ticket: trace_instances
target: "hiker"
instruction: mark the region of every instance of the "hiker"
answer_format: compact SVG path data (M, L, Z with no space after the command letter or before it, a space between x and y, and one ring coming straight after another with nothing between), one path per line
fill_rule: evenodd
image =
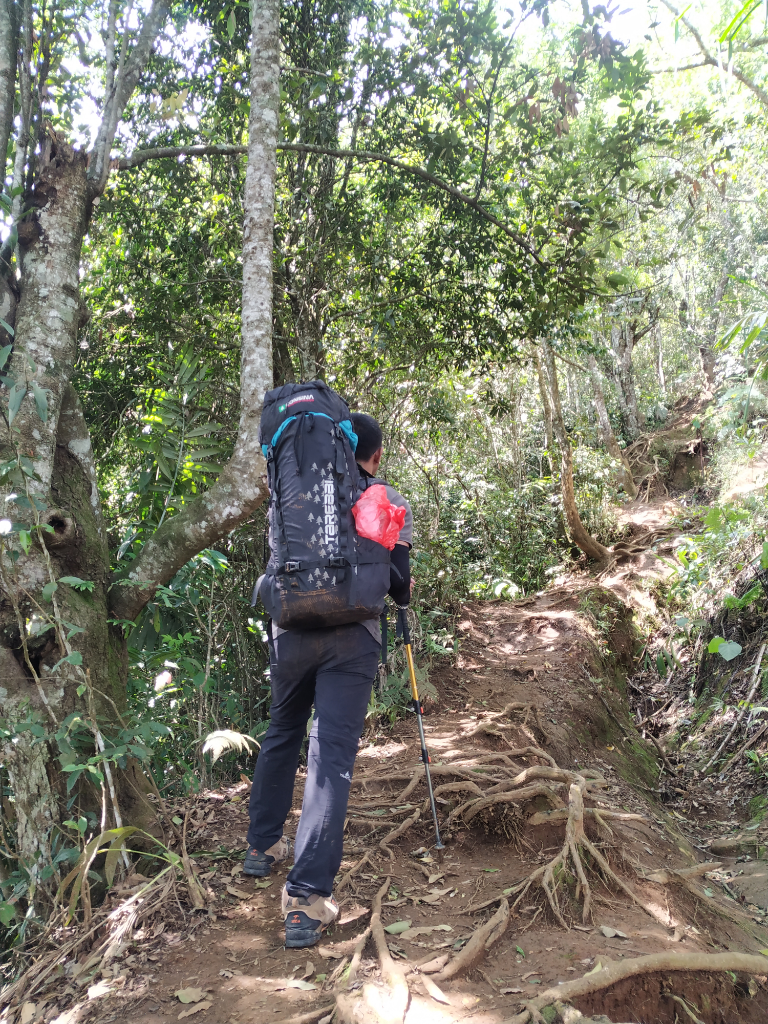
M344 560L331 552L345 548L344 540L333 546L335 524L326 522L319 550L323 563L309 562L309 590L302 595L302 581L290 579L307 573L306 562L287 560L280 580L279 533L291 548L291 528L302 521L295 502L286 510L287 497L275 501L276 489L288 492L295 478L312 479L305 474L318 468L308 446L326 442L317 424L335 423L335 453L338 458L349 434L357 441L352 466L358 493L375 484L383 450L381 426L369 415L355 414L341 421L343 411L315 412L319 400L340 399L320 382L313 382L312 405L304 390L276 407L285 416L294 401L300 410L290 428L295 433L280 447L279 436L285 428L285 419L270 436L275 421L265 430L266 408L262 420L262 437L272 436L274 480L271 476L270 539L273 554L266 578L259 579L259 593L273 619L269 629L271 702L269 728L264 736L255 769L249 807L250 825L243 874L259 877L269 875L272 865L290 858L291 846L282 829L291 808L295 775L313 704L314 718L309 738L307 773L301 816L295 840L295 861L281 895L287 947L302 948L314 945L339 912L331 890L342 859L344 826L353 767L381 650L381 632L378 615L365 619L304 628L280 628L275 621L314 621L315 609L325 607L330 618L369 613L358 611L373 594L380 565L385 571L383 587L398 606L407 606L411 595L409 553L412 540L412 515L408 503L390 485L385 485L390 502L406 515L392 552L355 536L356 572L339 567ZM340 472L333 478L331 468L341 466L330 457L321 487L298 483L298 497L315 503L312 493L325 494L330 504ZM349 585L357 596L333 605L338 590ZM296 459L296 468L281 468L281 460ZM375 600L377 609L384 608L384 591ZM321 520L309 511L310 527ZM320 528L305 543L317 543ZM345 531L343 518L339 515L339 535ZM374 549L381 549L387 557L384 563ZM344 503L344 486L339 486L339 500ZM311 385L286 385L283 391Z

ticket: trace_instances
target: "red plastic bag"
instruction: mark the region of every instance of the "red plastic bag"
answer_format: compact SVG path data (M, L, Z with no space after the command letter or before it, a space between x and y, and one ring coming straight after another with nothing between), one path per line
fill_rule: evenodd
M406 507L393 505L389 499L384 485L376 484L367 488L352 508L358 534L363 537L379 543L391 551L396 544L406 516Z

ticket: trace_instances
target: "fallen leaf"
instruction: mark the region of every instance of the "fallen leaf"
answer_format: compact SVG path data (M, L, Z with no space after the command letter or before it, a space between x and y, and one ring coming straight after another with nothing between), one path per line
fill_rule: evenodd
M243 867L241 864L237 864L233 866L230 872L230 876L234 878L236 876L242 873Z
M395 908L403 905L408 902L408 897L402 897L395 900L387 902L381 905L385 907Z
M36 1014L36 1004L28 1001L22 1004L20 1015L20 1024L29 1024L34 1018Z
M226 885L226 889L228 893L238 898L238 899L245 900L250 898L252 894L243 890L234 887L230 885Z
M204 990L190 987L184 989L178 990L174 993L181 1003L189 1003L198 1002L204 998L205 994Z
M540 972L533 970L535 971L530 971L521 976L523 981L524 981Z
M428 884L432 884L436 882L440 879L444 877L442 873L437 873L435 874L431 874L428 879Z
M325 981L327 977L327 973L316 974L316 980L317 982L321 982Z
M306 979L310 978L314 974L315 970L314 964L310 959L306 963L305 971L301 978Z
M585 973L584 977L586 977L597 973L603 969L602 961L597 960L594 967L590 970Z
M411 920L400 920L384 927L385 932L392 935L398 935L410 929L412 922Z
M179 1020L191 1016L199 1011L206 1010L213 1006L212 1001L203 1001L205 1002L200 1002L195 1005L188 1007L187 1009L180 1012L177 1018Z
M585 932L590 932L593 930L592 926L588 926L573 924L572 927L577 930Z
M263 889L268 887L272 885L272 880L267 880L259 882L258 881L254 883L255 888Z
M768 958L768 949L760 949L759 952L763 955L767 956Z
M506 987L501 989L500 990L500 994L518 994L523 992L523 989L516 987Z
M432 894L434 895L430 895L418 897L411 897L415 901L422 902L429 905L434 905L440 902L443 896Z
M599 929L603 936L607 938L617 937L626 939L628 936L620 930L602 924Z
M435 889L437 888L430 889L430 894L437 896L442 896L452 891L453 887L449 885L449 887L441 889Z
M449 1000L435 982L427 975L421 975L421 981L428 995L437 1002L450 1005Z
M500 869L492 868L483 868L482 871L488 873L496 873L500 871Z
M301 979L291 979L287 984L286 988L298 989L304 991L317 990L317 985Z

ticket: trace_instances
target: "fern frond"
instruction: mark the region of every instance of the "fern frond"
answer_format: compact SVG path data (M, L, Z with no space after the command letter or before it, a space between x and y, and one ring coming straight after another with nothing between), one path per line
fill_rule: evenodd
M213 764L225 753L232 751L251 753L254 748L259 748L260 744L252 737L233 730L225 730L212 731L205 739L202 752L211 754Z

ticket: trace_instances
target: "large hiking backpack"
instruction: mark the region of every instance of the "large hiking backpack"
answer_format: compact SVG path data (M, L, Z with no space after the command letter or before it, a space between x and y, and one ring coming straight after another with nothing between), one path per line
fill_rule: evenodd
M321 380L303 384L289 384L266 393L261 421L259 439L266 457L271 498L269 511L271 556L259 592L267 612L278 627L287 629L327 627L371 619L380 616L390 583L390 550L357 534L351 508L366 486L353 456L357 442L346 403Z

